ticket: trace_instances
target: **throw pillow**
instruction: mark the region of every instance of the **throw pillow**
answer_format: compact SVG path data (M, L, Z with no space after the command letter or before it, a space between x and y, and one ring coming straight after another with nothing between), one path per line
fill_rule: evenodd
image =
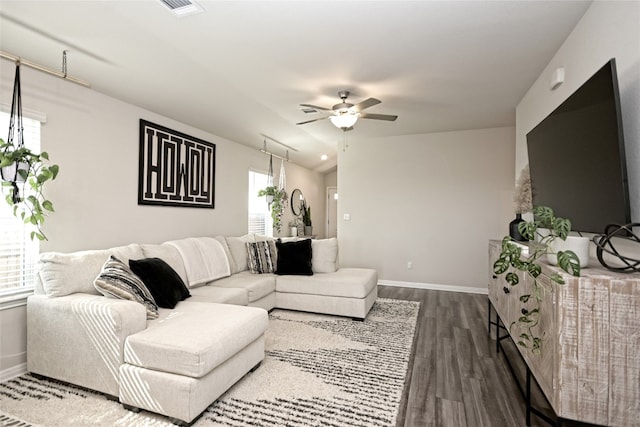
M190 297L189 291L176 271L164 261L159 258L147 258L138 260L130 260L129 265L132 271L140 277L151 293L159 307L172 309L176 306L178 302Z
M275 242L278 254L277 263L277 267L275 273L279 275L313 275L312 266L312 255L311 238L298 241L284 243L279 240Z
M232 274L248 270L248 260L247 256L246 243L255 241L254 234L249 234L239 237L226 237L227 244L230 252L234 261L237 271L231 273Z
M338 242L336 238L331 238L327 239L312 239L312 269L314 273L331 273L337 271L338 246Z
M272 254L275 253L275 243L272 241L260 241L256 242L247 242L246 246L248 257L248 263L249 271L254 274L270 273L274 273L274 260ZM273 252L271 247L273 244Z
M134 301L144 305L147 311L147 319L154 319L158 317L158 307L154 298L141 279L132 272L128 266L114 256L110 256L103 266L101 271L94 281L94 286L99 292L105 296Z
M230 272L232 275L238 273L239 271L234 259L229 248L226 238L223 236L216 236L215 239L219 241L223 247L224 250L228 260L230 268Z

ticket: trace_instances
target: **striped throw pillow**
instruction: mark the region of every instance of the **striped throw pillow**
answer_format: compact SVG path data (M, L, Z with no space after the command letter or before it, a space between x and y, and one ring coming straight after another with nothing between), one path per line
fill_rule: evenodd
M139 277L132 272L130 268L116 257L111 256L103 266L102 270L94 281L94 286L99 292L105 296L134 301L144 305L147 311L147 319L154 319L158 317L158 307L151 293Z
M250 272L254 274L270 273L274 273L275 257L275 245L273 241L261 241L257 242L247 242L246 245L248 257L248 267Z

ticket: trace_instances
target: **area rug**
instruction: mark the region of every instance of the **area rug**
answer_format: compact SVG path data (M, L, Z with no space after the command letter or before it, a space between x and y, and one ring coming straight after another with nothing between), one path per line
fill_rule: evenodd
M193 427L232 426L395 426L411 354L419 306L419 302L394 300L379 298L364 322L338 317L282 310L272 310L266 338L266 357L259 368L242 379L208 408ZM116 426L127 427L150 426L171 426L166 417L144 411L136 413L125 410L119 403L108 400L101 394L53 380L39 379L28 373L0 384L0 425L25 427L82 426Z

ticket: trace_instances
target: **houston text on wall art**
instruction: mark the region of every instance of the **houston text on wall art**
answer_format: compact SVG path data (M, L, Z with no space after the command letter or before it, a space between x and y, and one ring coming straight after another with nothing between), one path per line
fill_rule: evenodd
M138 198L138 205L154 205L188 207L214 208L215 172L215 144L178 132L142 119L140 120L139 173Z

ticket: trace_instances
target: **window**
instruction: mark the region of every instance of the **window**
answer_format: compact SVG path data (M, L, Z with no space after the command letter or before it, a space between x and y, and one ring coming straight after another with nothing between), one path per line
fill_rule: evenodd
M258 197L258 191L267 187L268 175L259 172L249 171L249 189L248 204L249 208L248 223L248 232L271 236L273 235L273 221L265 197Z
M34 276L37 270L39 251L39 242L30 240L31 228L13 216L11 208L4 199L7 193L3 192L0 202L0 295L5 295L31 289L33 285ZM40 151L40 121L23 117L24 135L25 146L35 151ZM0 133L5 139L8 134L10 114L0 111Z

